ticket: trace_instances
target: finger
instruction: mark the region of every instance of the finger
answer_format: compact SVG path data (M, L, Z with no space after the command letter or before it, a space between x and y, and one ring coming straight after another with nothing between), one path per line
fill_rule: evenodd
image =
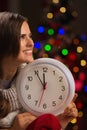
M76 98L77 100L78 94L76 92L72 100L72 102L75 102Z

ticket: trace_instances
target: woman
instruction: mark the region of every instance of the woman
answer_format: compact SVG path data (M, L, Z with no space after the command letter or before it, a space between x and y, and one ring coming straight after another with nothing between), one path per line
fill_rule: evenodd
M0 98L0 107L0 128L6 128L12 130L19 130L17 129L24 130L26 129L31 130L41 130L41 128L40 127L43 127L43 122L42 125L42 126L36 128L37 124L39 125L39 122L37 121L44 122L42 121L46 119L50 121L51 118L49 118L49 120L48 118L49 114L47 116L47 114L38 118L30 113L29 112L25 112L18 100L17 97L16 89L15 84L16 77L18 73L26 64L26 63L33 62L33 58L32 53L33 55L33 50L34 44L31 36L31 32L28 24L28 20L24 17L18 14L9 12L1 12L0 15ZM50 114L51 117L52 117L52 119L56 120L58 127L57 125L57 130L59 130L62 128L60 127L65 128L68 123L69 123L75 116L76 118L78 113L74 102L72 101L70 105L66 109L64 113L58 116L58 119L54 116ZM46 124L45 122L44 126ZM71 112L69 111L72 110ZM47 127L46 130L48 129Z

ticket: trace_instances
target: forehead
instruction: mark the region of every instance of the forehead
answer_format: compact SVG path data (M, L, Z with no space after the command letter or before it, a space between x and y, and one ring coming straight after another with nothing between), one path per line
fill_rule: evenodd
M25 21L24 21L21 27L21 33L31 33L30 28L27 22Z

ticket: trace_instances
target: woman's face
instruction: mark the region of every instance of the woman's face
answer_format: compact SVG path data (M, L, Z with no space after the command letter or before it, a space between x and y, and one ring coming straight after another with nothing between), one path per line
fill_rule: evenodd
M25 62L29 62L33 61L33 57L32 54L33 56L33 51L34 43L31 37L31 32L29 26L27 22L23 22L21 29L20 40L20 50L17 58L18 62L24 63Z

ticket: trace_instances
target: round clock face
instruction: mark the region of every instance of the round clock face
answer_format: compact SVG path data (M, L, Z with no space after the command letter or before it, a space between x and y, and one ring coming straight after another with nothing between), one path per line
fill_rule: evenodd
M70 71L64 64L59 61L49 58L42 58L35 60L31 63L25 66L25 67L19 74L17 78L17 82L16 82L18 97L20 102L26 110L38 116L45 113L51 113L55 115L57 115L63 112L64 110L71 101L73 97L75 92L75 88L74 79Z

